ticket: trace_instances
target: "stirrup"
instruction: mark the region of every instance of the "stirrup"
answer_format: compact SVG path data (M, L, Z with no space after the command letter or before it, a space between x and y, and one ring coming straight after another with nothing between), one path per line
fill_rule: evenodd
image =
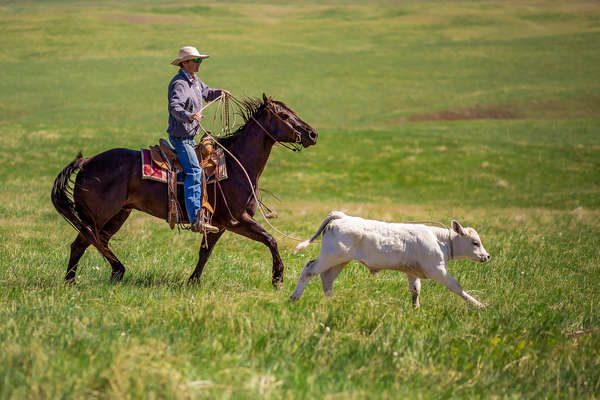
M201 208L198 212L196 220L191 227L193 232L217 233L220 229L212 225L210 219L208 215L209 213L207 209Z
M197 221L195 221L191 226L191 230L194 232L216 233L220 231L220 229L208 223L201 222Z

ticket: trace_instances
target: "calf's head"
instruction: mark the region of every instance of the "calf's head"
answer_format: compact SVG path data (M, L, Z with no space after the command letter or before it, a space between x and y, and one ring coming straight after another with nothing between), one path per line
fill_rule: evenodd
M468 227L464 228L458 221L452 219L451 226L451 230L457 234L452 238L452 242L455 258L462 258L474 261L485 262L489 261L490 255L485 249L479 236L475 229Z

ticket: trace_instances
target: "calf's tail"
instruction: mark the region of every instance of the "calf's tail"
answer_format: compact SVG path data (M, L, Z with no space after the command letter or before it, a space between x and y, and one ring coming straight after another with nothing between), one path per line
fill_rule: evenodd
M347 216L347 215L340 211L331 211L323 221L318 229L314 235L309 239L300 243L294 250L294 254L308 247L310 243L316 239L323 231L332 220L343 218Z

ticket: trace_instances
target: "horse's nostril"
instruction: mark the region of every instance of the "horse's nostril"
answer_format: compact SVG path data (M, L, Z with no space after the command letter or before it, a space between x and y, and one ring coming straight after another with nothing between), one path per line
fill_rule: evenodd
M316 142L318 136L317 132L313 132L315 131L309 133L309 136L312 141Z

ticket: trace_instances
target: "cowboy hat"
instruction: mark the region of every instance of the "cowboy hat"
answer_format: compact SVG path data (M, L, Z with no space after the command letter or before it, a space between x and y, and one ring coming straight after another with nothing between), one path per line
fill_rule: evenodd
M196 48L189 46L185 46L187 47L182 47L179 51L178 57L170 63L173 65L179 66L179 64L185 61L195 58L208 58L209 55L200 54Z

